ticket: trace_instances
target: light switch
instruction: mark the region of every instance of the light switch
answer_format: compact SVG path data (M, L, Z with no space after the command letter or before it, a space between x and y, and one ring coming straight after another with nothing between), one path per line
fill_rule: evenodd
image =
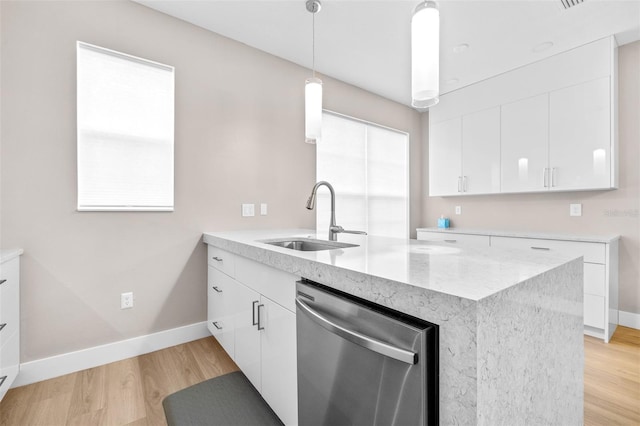
M250 217L255 216L255 205L253 204L242 204L242 216L245 217Z
M582 204L570 204L570 216L574 216L577 217L582 216Z
M260 206L260 213L262 216L266 216L267 214L267 204L265 203L261 203Z
M456 215L460 215L461 213L461 206L455 206L455 213Z

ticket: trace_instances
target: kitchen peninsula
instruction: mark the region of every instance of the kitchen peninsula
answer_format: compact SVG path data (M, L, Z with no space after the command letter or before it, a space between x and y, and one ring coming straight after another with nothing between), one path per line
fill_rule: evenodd
M340 235L338 239L358 246L333 250L299 251L267 244L277 239L309 238L326 240L326 235L300 229L273 231L244 231L204 233L204 242L209 245L208 265L233 275L246 274L244 265L257 264L277 271L260 279L262 287L283 291L281 306L293 306L295 287L290 285L278 290L279 282L266 278L281 273L287 276L304 278L439 325L439 416L441 424L583 424L583 340L582 327L583 281L582 259L578 257L500 249L452 247L432 242L357 235Z

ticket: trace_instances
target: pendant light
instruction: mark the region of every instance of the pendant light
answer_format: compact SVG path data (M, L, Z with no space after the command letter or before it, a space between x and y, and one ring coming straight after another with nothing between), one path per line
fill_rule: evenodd
M314 144L320 139L321 135L322 105L322 81L315 76L315 14L321 10L321 0L308 0L306 3L306 8L313 16L312 55L312 77L306 79L305 90L305 142Z
M418 109L425 110L439 102L439 11L434 1L424 1L415 8L411 22L412 83L412 106Z

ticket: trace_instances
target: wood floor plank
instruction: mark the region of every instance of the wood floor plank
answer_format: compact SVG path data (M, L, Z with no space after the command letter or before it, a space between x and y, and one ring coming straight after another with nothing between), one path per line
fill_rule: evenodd
M83 416L95 412L104 408L106 403L105 386L105 378L106 368L105 365L81 371L76 374L76 378L71 397L71 403L68 411L66 414L66 418L72 419L76 417Z
M200 339L193 342L187 346L192 353L197 363L205 378L208 379L239 370L239 368L227 354L215 338L211 337L210 338Z
M105 371L106 377L105 383L106 399L104 424L111 425L121 425L131 423L146 417L146 411L144 402L142 381L139 380L140 372L139 363L137 358L132 358L109 364L108 364Z

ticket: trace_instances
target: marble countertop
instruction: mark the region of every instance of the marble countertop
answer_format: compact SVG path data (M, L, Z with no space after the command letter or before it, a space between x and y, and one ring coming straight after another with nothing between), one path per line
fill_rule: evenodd
M359 245L350 248L309 252L298 251L266 244L260 241L280 238L301 237L327 240L327 234L303 229L269 230L210 232L203 235L204 242L303 277L340 273L349 275L348 280L364 279L368 276L474 301L490 296L557 267L578 257L574 256L538 252L534 253L492 248L451 247L447 245L426 241L343 234L338 235L338 241Z
M1 249L0 252L0 264L8 261L23 254L23 250L21 249Z
M611 243L620 239L620 235L589 235L569 234L538 232L514 231L478 229L456 228L442 228L433 227L429 228L417 228L417 231L435 232L456 234L483 235L520 238L531 238L553 240L584 242Z

